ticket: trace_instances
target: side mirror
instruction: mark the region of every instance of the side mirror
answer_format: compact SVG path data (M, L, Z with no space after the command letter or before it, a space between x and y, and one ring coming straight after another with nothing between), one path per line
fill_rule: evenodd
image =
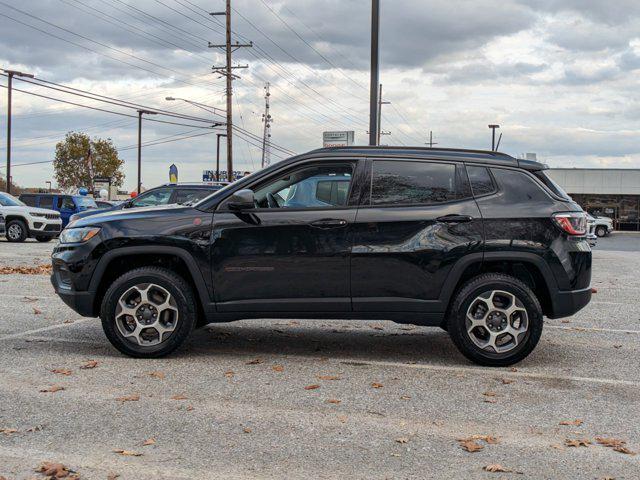
M242 210L251 209L255 208L255 199L254 192L249 189L242 189L232 194L227 204L229 209L234 210Z

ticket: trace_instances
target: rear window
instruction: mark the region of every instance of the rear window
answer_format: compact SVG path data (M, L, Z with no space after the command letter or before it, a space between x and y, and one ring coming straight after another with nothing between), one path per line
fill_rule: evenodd
M42 208L49 209L53 209L54 205L54 198L51 196L42 196L41 198L40 196L39 207Z
M32 195L22 195L21 194L20 199L25 205L33 207L36 207L36 197Z
M551 196L532 178L524 172L516 170L512 170L499 168L491 168L492 173L502 190L506 192L506 199L510 202L514 203L539 202L548 202L552 201Z
M571 200L570 196L566 193L560 185L559 185L550 177L547 174L543 169L538 171L534 171L533 173L538 179L544 183L546 187L550 189L555 195L566 200Z

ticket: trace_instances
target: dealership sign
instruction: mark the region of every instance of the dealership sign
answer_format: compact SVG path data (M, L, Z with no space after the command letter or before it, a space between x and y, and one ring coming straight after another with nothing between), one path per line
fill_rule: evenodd
M350 146L354 144L354 139L355 131L330 131L328 132L323 132L323 145L325 148L330 147L335 147Z

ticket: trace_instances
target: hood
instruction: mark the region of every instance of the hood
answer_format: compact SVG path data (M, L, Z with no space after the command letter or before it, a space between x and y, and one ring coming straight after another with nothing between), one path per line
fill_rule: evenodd
M26 206L0 206L0 211L7 213L12 212L18 212L22 213L26 211L29 212L59 216L59 212L54 210L34 207Z
M120 222L130 220L138 220L160 216L167 216L175 214L181 214L187 211L193 210L194 208L176 204L168 205L143 207L124 209L115 209L92 211L93 215L84 216L76 220L69 224L68 228L91 226L98 226L101 224L116 221Z

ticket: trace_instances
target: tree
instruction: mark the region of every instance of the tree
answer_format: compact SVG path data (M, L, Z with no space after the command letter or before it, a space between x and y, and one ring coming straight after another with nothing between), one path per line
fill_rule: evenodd
M111 184L118 187L122 185L125 176L122 170L124 161L118 157L118 152L111 139L101 139L97 138L91 139L88 135L78 132L68 132L65 137L64 141L59 142L56 146L54 165L55 177L60 189L67 190L78 187L84 186L91 189L93 184L93 177L106 177L111 178Z

